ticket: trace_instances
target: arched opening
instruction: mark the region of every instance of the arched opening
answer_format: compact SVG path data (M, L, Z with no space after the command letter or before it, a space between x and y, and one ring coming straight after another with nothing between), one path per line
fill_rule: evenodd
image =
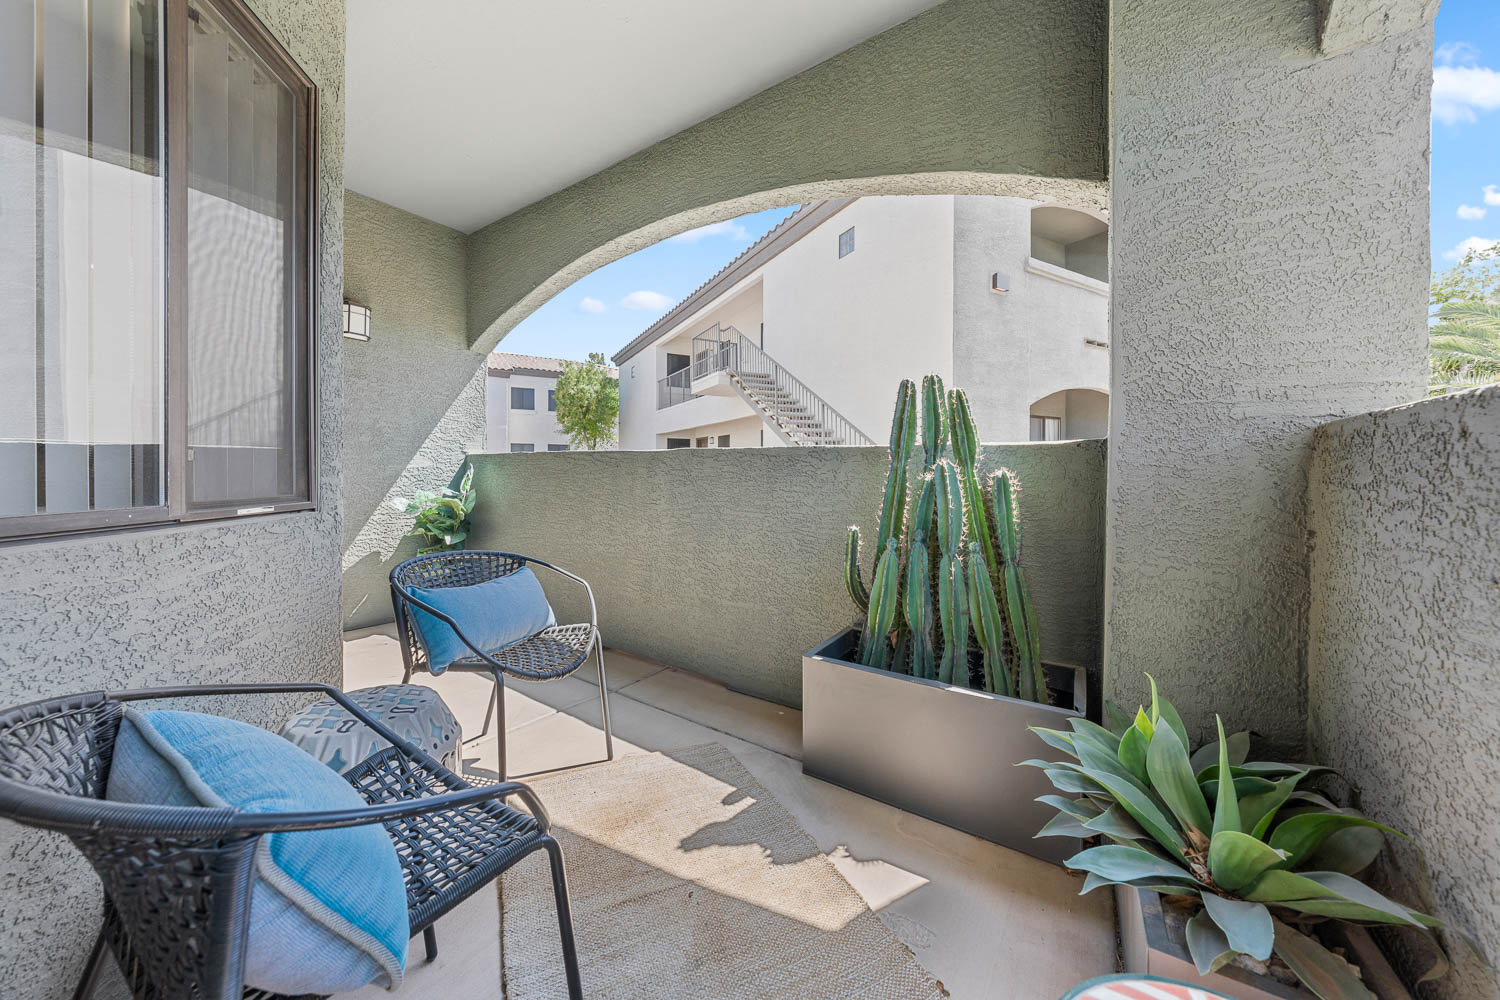
M1089 388L1071 388L1052 393L1033 402L1030 407L1030 441L1070 440L1104 438L1108 436L1109 396L1106 391Z
M1039 205L1031 211L1031 258L1108 284L1109 280L1108 243L1108 222L1100 216L1058 204Z

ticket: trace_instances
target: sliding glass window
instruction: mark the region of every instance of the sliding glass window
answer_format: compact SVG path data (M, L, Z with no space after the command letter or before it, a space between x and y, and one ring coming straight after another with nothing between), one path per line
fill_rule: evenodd
M0 537L310 507L314 498L311 412L314 87L246 9L231 0L0 0Z

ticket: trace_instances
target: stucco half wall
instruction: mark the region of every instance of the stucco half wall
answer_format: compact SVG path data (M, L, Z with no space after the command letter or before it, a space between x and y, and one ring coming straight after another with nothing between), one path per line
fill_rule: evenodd
M794 202L854 194L1003 194L1103 208L1107 127L1105 0L949 0L588 178L476 231L471 240L469 327L476 351L487 351L521 318L574 281L605 263L697 225Z
M1360 789L1367 813L1413 835L1425 859L1393 837L1391 843L1405 890L1427 895L1414 897L1478 939L1492 960L1500 954L1500 801L1494 782L1500 756L1500 479L1500 386L1337 421L1317 429L1309 478L1310 590L1308 665L1309 734L1314 760L1337 768ZM1457 998L1496 997L1500 992L1474 958L1454 939L1455 972L1422 996Z
M249 0L250 5L318 85L320 138L318 154L319 267L316 311L319 486L317 510L219 522L133 530L62 540L41 540L0 546L0 701L5 706L69 692L179 684L279 681L340 682L340 504L343 403L341 333L344 112L344 3L340 0ZM9 1000L49 1000L70 995L99 925L102 904L97 877L66 840L0 821L0 991ZM240 701L219 707L265 723L286 717L289 704Z
M596 592L602 633L611 646L715 678L741 690L791 706L800 703L800 655L856 618L843 582L842 563L847 526L855 523L873 531L889 459L885 448L871 447L475 455L478 495L471 546L519 552L560 565L588 579ZM1100 662L1105 441L984 446L985 468L1010 467L1020 477L1024 562L1037 609L1044 657L1094 667ZM547 583L560 620L580 621L588 609L575 586Z

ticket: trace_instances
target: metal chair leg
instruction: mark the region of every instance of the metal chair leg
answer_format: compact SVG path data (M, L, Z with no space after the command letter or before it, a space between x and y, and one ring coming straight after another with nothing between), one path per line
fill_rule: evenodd
M495 695L492 707L497 714L497 724L498 780L504 783L507 779L507 737L504 713L504 674L494 671Z
M423 931L423 935L425 951L425 962L430 963L436 959L438 952L437 943L435 933L435 927L429 926Z
M73 994L73 1000L86 1000L92 995L107 948L106 927L102 927L85 965L82 975Z
M596 630L595 639L595 651L597 658L601 706L601 713L605 737L606 749L606 760L610 761L614 759L611 724L608 701L608 687L606 677L602 637Z
M570 1000L582 1000L583 996L564 864L560 846L551 836L543 838L543 844L548 854L552 876L568 991Z

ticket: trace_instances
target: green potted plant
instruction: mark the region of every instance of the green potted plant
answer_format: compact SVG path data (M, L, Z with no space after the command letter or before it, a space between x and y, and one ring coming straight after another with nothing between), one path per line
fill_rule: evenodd
M1217 740L1192 751L1182 719L1152 683L1151 705L1129 718L1109 704L1105 726L1071 718L1068 730L1036 727L1034 733L1067 758L1059 761L1030 760L1060 792L1041 799L1056 812L1037 837L1096 838L1100 842L1067 859L1066 866L1086 873L1083 892L1115 886L1129 971L1192 978L1195 971L1207 988L1246 998L1318 997L1322 1000L1404 1000L1409 996L1362 928L1366 925L1409 927L1428 935L1437 958L1424 979L1443 974L1448 964L1433 932L1442 923L1379 893L1358 877L1376 858L1387 834L1406 836L1328 798L1316 785L1333 772L1318 766L1249 760L1250 734L1226 735L1220 720Z
M477 495L473 487L474 469L471 462L465 461L448 486L437 493L420 492L413 496L406 508L406 513L415 515L415 521L407 536L420 538L424 543L417 554L424 554L462 549L471 526L469 517L477 502Z
M844 579L861 620L803 656L803 768L806 773L1004 845L1058 861L1076 851L1077 843L1037 842L1031 835L1049 811L1032 800L1047 789L1045 778L1005 767L1029 756L1028 725L1060 725L1085 711L1086 671L1043 664L1034 609L1021 562L1019 484L1011 470L981 470L979 440L966 396L931 374L918 386L908 379L898 389L889 450L890 461L877 528L873 574L867 586L863 575L860 528L849 528ZM983 760L998 763L982 769L932 767L933 760Z

